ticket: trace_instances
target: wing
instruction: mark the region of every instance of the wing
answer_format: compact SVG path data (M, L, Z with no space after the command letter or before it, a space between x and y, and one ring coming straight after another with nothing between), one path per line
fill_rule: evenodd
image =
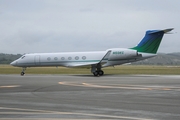
M84 61L72 62L67 64L66 67L83 67L81 66L86 67L86 65L89 69L89 65L91 68L91 65L95 65L99 63L103 64L102 65L106 63L107 63L109 55L110 55L111 51L107 51L103 57L102 55L102 58L98 60L88 60Z
M67 67L78 67L87 66L87 67L91 65L98 64L100 61L101 60L97 61L99 60L92 62L81 62L77 63L71 62L73 63L67 63L69 64L65 66Z

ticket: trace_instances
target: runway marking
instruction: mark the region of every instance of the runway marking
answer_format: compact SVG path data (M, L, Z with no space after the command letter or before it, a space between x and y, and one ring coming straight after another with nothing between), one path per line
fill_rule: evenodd
M141 118L136 117L120 116L111 115L101 114L96 114L86 113L66 112L53 111L41 110L28 109L20 108L14 108L0 107L0 109L13 110L23 111L24 112L11 112L9 113L17 114L21 114L21 113L25 114L29 114L29 112L34 112L32 113L37 112L41 112L39 113L35 113L38 114L42 114L40 113L45 114L57 114L72 115L76 115L87 116L98 117L102 117L106 118L104 117L111 118L122 119L137 120L153 120L155 119ZM4 111L3 114L6 114ZM27 113L25 112L24 111L27 111ZM9 118L4 118L7 119ZM19 118L14 118L17 119ZM1 115L1 111L0 113ZM35 117L34 119L36 119Z
M77 83L63 82L59 82L60 85L76 86L84 87L88 87L101 88L110 88L121 89L125 89L140 90L165 90L163 91L173 90L180 91L180 87L175 87L171 86L167 87L169 86L151 86L135 85L122 84L116 85L99 85L95 84L83 83Z
M20 85L10 85L6 86L0 86L0 88L9 88L20 87Z

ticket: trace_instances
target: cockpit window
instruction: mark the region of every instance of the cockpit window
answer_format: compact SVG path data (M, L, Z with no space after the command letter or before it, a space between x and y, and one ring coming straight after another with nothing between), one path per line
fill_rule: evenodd
M25 58L25 56L22 56L21 59Z

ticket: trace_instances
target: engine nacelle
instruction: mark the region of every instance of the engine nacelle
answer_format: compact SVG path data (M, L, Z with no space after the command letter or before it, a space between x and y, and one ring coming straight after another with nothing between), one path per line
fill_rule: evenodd
M116 49L110 49L111 52L108 58L108 60L116 60L131 59L132 57L132 59L137 57L138 56L138 52L135 50L128 49L116 48L118 49L114 48Z

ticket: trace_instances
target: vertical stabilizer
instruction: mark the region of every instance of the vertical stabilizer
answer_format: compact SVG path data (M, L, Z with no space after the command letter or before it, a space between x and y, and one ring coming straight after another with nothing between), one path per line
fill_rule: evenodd
M146 33L144 37L136 47L130 48L131 49L137 50L138 52L151 53L156 54L162 39L164 34L171 31L172 30L174 29L172 28L168 29L162 30L152 30L146 31Z

